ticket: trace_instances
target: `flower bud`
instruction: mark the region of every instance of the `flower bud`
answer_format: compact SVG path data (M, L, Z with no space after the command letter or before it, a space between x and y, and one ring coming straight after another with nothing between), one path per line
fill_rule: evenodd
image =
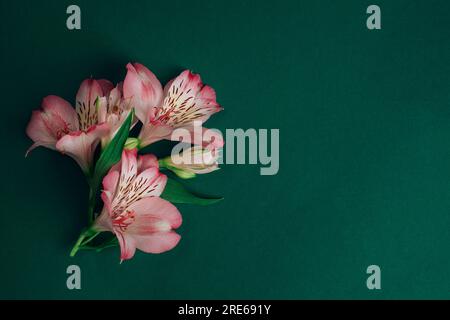
M160 165L172 171L181 178L186 179L194 178L197 174L205 174L219 169L218 164L218 159L219 153L217 149L204 148L200 146L195 146L178 153L173 154L169 157L165 158L160 161Z
M130 150L135 149L139 149L140 144L140 140L137 138L135 138L131 137L126 140L124 147L124 149Z

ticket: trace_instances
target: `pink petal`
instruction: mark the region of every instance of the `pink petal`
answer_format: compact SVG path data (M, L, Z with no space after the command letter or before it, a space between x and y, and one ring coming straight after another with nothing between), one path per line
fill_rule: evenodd
M158 197L151 197L139 200L128 207L127 210L134 211L136 219L134 223L129 228L127 231L131 233L143 234L148 233L147 230L150 229L154 232L160 232L169 231L172 229L176 229L182 225L182 217L179 211L174 205L167 201ZM167 228L163 229L158 229L154 222L162 222L167 222Z
M69 130L74 131L78 130L78 118L76 113L74 109L69 102L57 96L50 95L44 98L42 102L42 108L45 114L51 115L52 118L56 119L61 122L65 123L69 128Z
M156 156L152 154L147 154L140 156L138 159L138 172L141 172L149 168L154 167L159 168L158 158L156 158Z
M136 179L133 184L136 185L132 189L136 191L133 191L140 194L139 198L148 197L157 197L161 195L166 185L167 180L167 176L159 172L158 167L150 167L142 172ZM144 185L141 181L145 181Z
M119 184L119 188L125 186L129 183L131 179L135 178L137 174L137 149L128 150L126 149L122 151L121 166L121 172Z
M133 196L131 193L133 189L133 183L137 175L137 149L128 150L124 149L122 153L121 161L111 168L110 172L115 171L120 169L120 175L117 186L114 193L102 194L102 197L111 214L121 214L128 205L130 201L133 201Z
M143 155L138 158L138 173L142 172L147 169L153 167L159 168L159 165L158 160L156 156L152 154L145 154L147 155Z
M177 77L173 79L165 86L164 91L166 95L169 94L170 90L175 87L179 87L184 89L193 91L194 94L196 94L202 89L203 85L200 75L194 74L189 70L185 70L179 74Z
M147 146L155 142L166 139L170 140L170 137L173 130L173 127L167 125L161 124L152 124L148 123L148 124L143 125L139 137L140 141L140 145L142 148Z
M142 235L134 235L133 238L136 247L140 250L147 253L159 254L171 250L180 242L181 236L173 231L172 232L160 233L153 234L141 236Z
M80 104L90 105L94 103L97 98L100 97L104 96L102 87L98 81L94 79L85 79L81 84L76 96L77 106Z
M82 83L77 94L76 101L76 112L77 112L80 124L80 130L84 131L89 129L89 127L98 123L97 111L96 108L95 103L97 99L103 96L103 90L99 82L93 79L85 79Z
M120 256L121 262L131 259L134 256L136 249L135 241L133 237L127 235L126 233L116 232L116 235L118 239L121 250L121 258Z
M216 101L216 93L214 89L208 86L204 86L201 91L200 94L201 98L207 100Z
M118 86L110 92L109 99L109 103L110 107L118 106L119 105L122 98L122 93Z
M222 133L216 130L209 129L205 128L203 128L204 132L203 130L202 146L206 148L213 149L219 149L223 147L224 145L224 141Z
M210 87L204 86L199 75L194 74L188 70L186 70L168 84L164 89L165 95L162 107L158 108L151 119L152 122L159 122L176 127L180 127L192 124L194 120L203 123L213 114L222 110L222 109L216 101L216 96L214 90Z
M103 184L102 199L106 207L110 213L112 213L111 211L112 203L114 196L115 195L120 175L119 171L113 167L109 172L104 178L103 180Z
M119 177L120 175L118 171L113 169L114 170L110 170L108 174L104 177L103 182L103 189L112 193L114 193L117 187L118 181L119 181Z
M102 232L107 231L114 232L114 230L109 212L104 208L101 214L97 218L94 223L93 228L97 231Z
M37 147L42 146L52 149L56 149L55 145L57 140L56 136L48 128L42 116L42 111L33 111L31 119L27 127L26 132L29 137L35 142L28 150L26 154L27 155L34 149Z
M107 121L108 111L108 102L106 97L100 97L98 101L97 115L98 117L98 123L102 123Z
M104 211L108 213L109 216L113 216L114 212L113 211L113 202L115 193L113 193L109 191L104 190L101 194L101 198L104 204Z
M57 142L56 147L59 151L72 157L80 166L85 173L89 172L90 169L93 162L93 158L94 152L101 138L109 133L109 127L106 123L101 125L93 126L86 132L82 131L74 132L64 136Z
M162 97L162 88L161 84L154 74L144 66L138 63L132 64L130 63L126 66L128 71L123 86L123 92L125 100L126 99L132 98L132 105L135 109L137 118L143 122L147 121L147 116L152 108L160 104Z
M102 90L102 96L107 96L109 95L111 91L114 87L113 83L108 80L104 79L99 79L101 80L97 80Z
M149 197L156 197L160 196L164 189L167 181L167 177L159 172L158 168L152 167L145 170L136 177L132 176L120 182L115 194L113 194L113 200L110 196L111 193L106 192L102 195L105 203L112 214L121 214L131 205L136 202L138 202L142 199Z
M180 141L196 145L200 145L205 148L214 149L218 149L223 147L224 143L223 135L220 131L196 126L191 126L177 129L181 131L174 131L174 132L169 139L173 141Z

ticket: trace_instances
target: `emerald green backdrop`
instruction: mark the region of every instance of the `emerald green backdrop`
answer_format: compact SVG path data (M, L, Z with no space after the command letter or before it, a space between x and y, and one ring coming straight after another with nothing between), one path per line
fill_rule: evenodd
M450 1L376 1L382 12L382 30L370 31L366 28L366 9L372 1L135 1L75 1L82 9L82 31L69 31L66 27L66 8L74 1L0 1L2 102L1 113L1 201L0 298L63 298L211 299L410 298L450 298ZM217 91L219 101L226 110L210 119L206 126L217 128L280 128L280 172L274 176L259 176L259 165L224 165L222 170L190 182L196 190L225 196L225 201L210 207L179 206L184 218L181 243L172 251L162 255L137 254L134 259L121 265L117 248L98 254L83 252L71 260L68 253L86 219L87 185L74 160L43 148L35 150L26 160L23 155L31 143L24 132L32 110L38 108L44 95L57 94L73 102L81 80L91 76L119 81L125 76L125 63L136 60L151 68L164 83L186 68L192 69ZM75 263L82 269L82 291L69 291L66 287L66 268ZM369 291L366 286L366 268L373 263L382 269L382 291Z

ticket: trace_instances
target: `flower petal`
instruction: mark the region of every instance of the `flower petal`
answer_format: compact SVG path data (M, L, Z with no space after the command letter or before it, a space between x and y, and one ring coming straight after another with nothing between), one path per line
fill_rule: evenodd
M97 114L97 118L99 123L102 123L107 121L108 113L108 99L105 97L100 97L98 100Z
M117 187L120 175L118 171L113 169L114 170L110 170L108 174L104 177L103 182L103 189L106 191L113 193L115 192Z
M101 232L107 231L114 232L114 228L113 227L111 218L109 213L107 209L105 208L104 207L101 214L97 218L94 223L93 227L96 231Z
M205 148L214 149L222 148L224 144L223 134L219 131L214 129L209 129L204 127L198 126L199 122L195 121L193 126L188 126L180 128L175 129L172 133L169 139L173 141L181 141L189 144L200 145Z
M162 106L158 108L150 121L162 123L175 127L179 127L188 125L195 121L199 121L203 123L213 114L222 110L222 109L216 101L216 94L212 88L203 84L199 75L191 73L188 69L168 84L164 90L165 96Z
M103 182L103 190L101 196L105 206L110 214L112 214L112 202L115 195L120 175L119 171L114 167L112 168L111 168L108 174L104 177Z
M154 74L144 66L138 63L132 64L130 62L127 66L128 71L123 86L124 99L132 99L132 105L135 109L137 118L143 122L145 122L150 111L154 107L160 104L163 92L161 84Z
M101 124L96 126L92 126L89 130L85 132L83 131L73 132L64 136L57 142L56 147L59 151L72 157L80 166L85 173L89 172L90 169L93 162L93 157L95 149L101 138L109 133L109 126L106 124Z
M169 140L171 135L173 131L173 127L167 125L161 124L152 124L148 123L143 126L139 135L140 145L142 148L147 146L155 142L166 139Z
M103 97L103 90L99 82L93 79L85 79L82 83L77 94L76 101L76 111L78 115L80 126L80 130L84 131L89 129L89 127L98 123L98 117L97 110L95 104L97 98Z
M32 116L26 130L27 135L35 142L28 150L26 154L27 155L34 149L37 147L42 146L52 149L57 149L55 147L57 139L53 132L48 128L44 119L41 111L33 111Z
M126 148L122 153L122 157L120 163L115 165L110 171L116 171L120 168L120 176L116 185L114 194L108 194L102 195L104 201L108 206L111 215L120 214L124 211L129 204L129 202L133 200L133 195L130 194L132 190L133 186L133 182L136 178L137 174L137 149L127 150ZM109 204L108 199L110 202Z
M159 172L158 167L150 167L142 172L138 176L133 183L133 191L141 195L135 200L142 198L147 197L157 197L161 195L166 185L167 181L167 176Z
M97 80L102 90L102 96L108 96L110 93L112 89L113 91L114 86L112 82L108 80L104 79L99 79L101 80Z
M140 173L149 168L154 167L159 168L159 165L158 160L156 156L152 154L147 154L145 155L141 155L138 159L138 173Z
M136 249L135 241L133 237L129 236L125 233L120 232L116 232L116 235L118 239L121 250L121 258L120 256L121 262L131 259L134 256Z
M180 227L182 223L182 216L176 207L168 201L165 200L158 197L152 197L139 200L128 207L127 210L135 212L135 222L128 227L127 232L134 234L141 234L139 235L158 232L167 232L173 229L176 229ZM160 222L166 223L164 225Z
M133 149L129 150L125 149L122 153L121 164L121 172L119 184L119 189L125 188L131 180L135 178L137 174L137 149Z
M121 102L122 96L122 92L119 86L118 86L113 89L112 90L110 93L108 102L110 107L118 106Z
M56 120L65 123L69 127L68 129L72 131L78 130L78 120L76 112L69 102L57 96L50 95L44 98L42 102L42 108L44 112Z
M158 254L166 252L172 250L179 242L182 237L178 234L172 231L173 232L157 233L143 236L139 235L134 235L133 238L136 247L140 250L147 253Z

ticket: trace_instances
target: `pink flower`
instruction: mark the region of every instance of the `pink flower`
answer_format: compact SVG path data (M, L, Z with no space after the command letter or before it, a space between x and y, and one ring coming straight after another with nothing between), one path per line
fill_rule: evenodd
M175 129L182 128L193 132L195 122L201 125L213 114L222 110L222 109L216 101L216 95L214 90L210 87L203 84L199 75L194 74L188 70L184 71L177 77L169 82L165 87L163 92L161 85L152 72L142 65L138 64L128 64L128 72L124 84L124 97L133 99L137 117L144 123L139 137L142 148L154 142L165 139L171 140L172 133ZM142 102L137 104L136 99ZM191 142L195 142L193 138Z
M94 225L94 231L111 231L117 236L121 249L121 261L130 259L134 256L136 248L148 253L160 253L173 249L178 243L181 237L173 231L181 225L182 219L178 209L167 201L159 198L166 184L167 177L159 172L157 159L152 155L141 156L137 159L137 150L123 150L121 162L112 168L104 179L102 196L104 207L101 214L97 219Z
M42 110L38 110L34 111L26 131L28 136L35 142L27 152L27 154L36 147L43 146L69 155L75 159L85 173L89 172L92 164L94 151L101 138L109 133L109 127L107 123L99 121L97 109L95 103L98 98L108 95L113 86L108 80L100 80L88 79L82 82L76 97L76 105L75 109L65 100L56 96L49 96L43 99L42 106Z

